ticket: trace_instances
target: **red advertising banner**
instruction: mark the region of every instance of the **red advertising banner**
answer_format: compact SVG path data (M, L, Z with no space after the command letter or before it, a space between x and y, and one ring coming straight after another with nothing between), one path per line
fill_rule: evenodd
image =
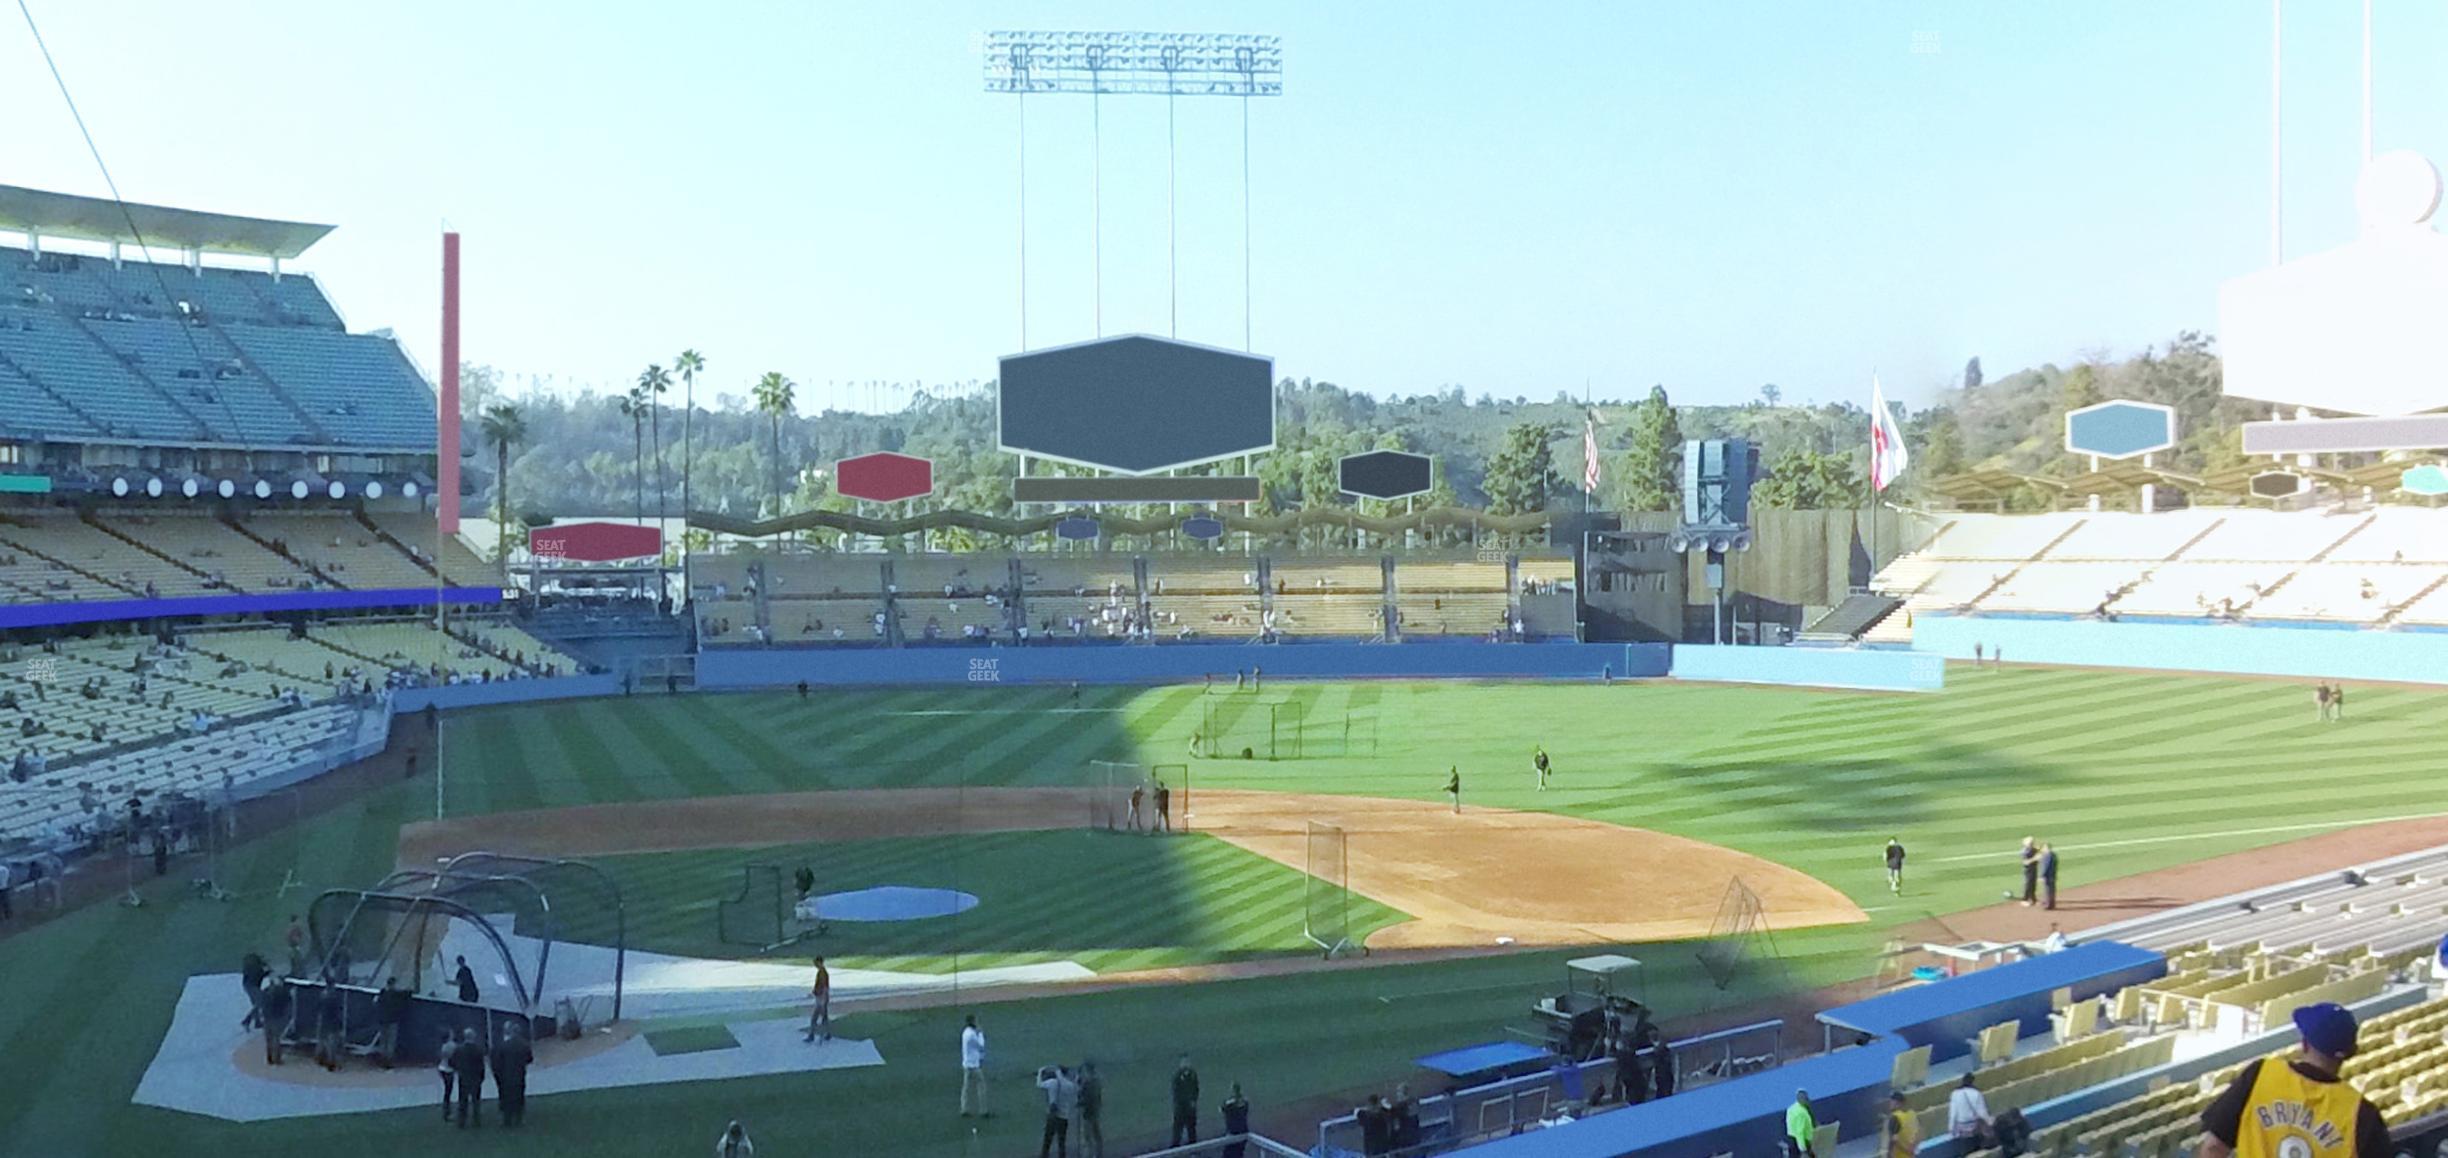
M530 553L539 561L606 562L659 557L662 551L662 535L657 527L596 521L564 524L529 530Z
M890 502L927 495L933 490L932 463L928 459L891 452L877 452L838 461L836 469L836 491L843 496L871 501Z

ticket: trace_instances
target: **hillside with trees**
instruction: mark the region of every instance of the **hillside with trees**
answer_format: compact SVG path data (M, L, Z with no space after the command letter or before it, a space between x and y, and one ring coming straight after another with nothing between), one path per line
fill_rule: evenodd
M907 391L907 403L884 414L832 409L802 415L792 382L781 374L711 376L693 352L617 394L534 392L509 398L499 373L478 365L464 369L462 403L481 494L468 507L495 508L494 463L508 461L509 510L522 521L557 516L680 513L685 449L689 497L697 507L742 517L858 506L830 490L829 469L840 458L884 449L923 456L936 462L938 490L919 506L1008 514L1015 457L995 451L995 409L990 388L974 384ZM1335 491L1335 459L1372 448L1431 454L1438 463L1436 490L1421 501L1509 514L1580 503L1585 422L1594 416L1603 469L1599 507L1663 511L1679 504L1681 443L1686 439L1745 437L1759 445L1764 471L1754 500L1775 508L1857 507L1866 497L1868 412L1857 404L1787 405L1773 383L1746 405L1676 406L1664 384L1633 401L1586 406L1565 390L1548 399L1472 397L1463 389L1379 398L1310 379L1286 380L1279 387L1278 447L1252 466L1264 485L1256 513L1356 503ZM1901 416L1914 460L1900 501L1917 502L1929 480L1980 466L2051 477L2078 474L2086 465L2061 451L2062 419L2067 409L2122 396L2174 405L2187 438L2161 465L2189 474L2241 462L2238 425L2260 412L2220 395L2219 362L2207 336L2189 332L2123 360L2096 354L1987 379L1976 356L1933 406ZM1358 500L1361 513L1382 514L1385 504ZM506 449L485 432L515 432Z

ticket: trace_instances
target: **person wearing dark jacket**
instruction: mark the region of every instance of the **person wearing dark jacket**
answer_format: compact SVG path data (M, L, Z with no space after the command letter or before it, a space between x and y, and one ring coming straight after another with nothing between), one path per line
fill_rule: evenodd
M503 1038L490 1057L502 1124L506 1127L517 1127L523 1124L526 1101L527 1070L533 1061L533 1052L521 1022L511 1021L505 1025Z
M1675 1092L1677 1075L1675 1060L1670 1046L1661 1030L1652 1025L1649 1032L1652 1096L1661 1100Z
M1625 1105L1637 1104L1648 1100L1650 1084L1647 1059L1640 1052L1645 1044L1628 1029L1612 1043L1612 1061L1620 1099Z
M1250 1106L1239 1083L1235 1082L1231 1087L1230 1095L1221 1105L1222 1129L1225 1136L1248 1135L1250 1128ZM1221 1158L1243 1158L1246 1144L1238 1141L1225 1145L1222 1150Z
M481 1127L481 1103L487 1063L487 1049L475 1028L466 1029L450 1060L457 1086L457 1124L461 1127Z
M263 983L271 975L269 965L260 953L249 951L242 961L241 983L249 1001L250 1011L242 1021L241 1029L254 1028L262 1024Z
M1393 1120L1381 1094L1371 1093L1364 1104L1354 1112L1362 1137L1362 1153L1365 1158L1376 1158L1389 1152L1393 1130Z
M475 976L464 956L458 956L456 960L457 966L454 978L459 1000L464 1003L476 1003L479 999L479 992Z
M1407 1084L1398 1084L1394 1098L1387 1108L1389 1127L1389 1141L1394 1153L1407 1154L1421 1143L1420 1111L1417 1101L1410 1096Z
M1178 1067L1171 1080L1172 1114L1171 1146L1178 1147L1197 1142L1197 1108L1200 1086L1198 1074L1191 1064L1189 1054L1181 1055Z
M375 1017L379 1032L377 1054L384 1068L391 1068L397 1061L399 1034L413 995L395 975L386 979L385 986L377 995L375 1001Z
M275 979L262 990L258 1005L259 1020L265 1040L267 1065L282 1065L282 1040L292 1006L291 995L285 981Z
M1104 1158L1101 1123L1104 1083L1093 1059L1084 1059L1078 1071L1078 1130L1082 1158Z

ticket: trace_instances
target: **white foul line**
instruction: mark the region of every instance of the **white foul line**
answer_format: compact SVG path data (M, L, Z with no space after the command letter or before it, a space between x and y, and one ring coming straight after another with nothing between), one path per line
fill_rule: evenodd
M2448 812L2424 813L2386 816L2180 834L2061 846L2069 850L2079 851L2181 841L2353 827L2361 825L2444 818ZM1935 859L1936 863L1951 863L1990 859L2004 859L2018 856L2019 852L2009 852L1966 854Z

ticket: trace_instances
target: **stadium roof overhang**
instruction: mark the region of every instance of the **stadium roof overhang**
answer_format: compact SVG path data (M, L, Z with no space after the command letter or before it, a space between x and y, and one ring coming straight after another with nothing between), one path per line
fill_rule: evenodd
M2088 495L2135 491L2146 485L2165 486L2189 493L2204 489L2204 481L2199 478L2143 466L2134 462L2112 462L2098 469L2065 481L2064 488L2072 493Z
M143 243L185 250L286 259L298 256L330 232L334 226L271 220L133 203L123 206L111 200L0 184L0 230L31 233L40 236L103 242Z
M2027 485L2050 491L2062 491L2066 485L2064 480L2040 476L2026 475L2000 469L1981 469L1944 477L1931 483L1931 489L1941 496L1960 501L1974 501L1995 499L2018 490Z

